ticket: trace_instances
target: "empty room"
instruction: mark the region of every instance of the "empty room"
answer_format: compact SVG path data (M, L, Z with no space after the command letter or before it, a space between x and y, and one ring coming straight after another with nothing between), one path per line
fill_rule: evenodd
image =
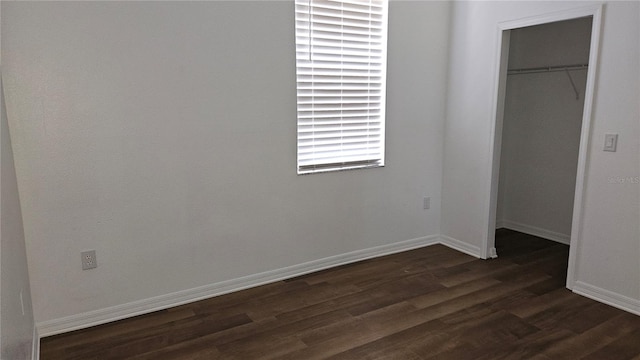
M187 1L0 1L1 137L0 196L0 359L62 359L640 359L640 1L484 1L335 0Z

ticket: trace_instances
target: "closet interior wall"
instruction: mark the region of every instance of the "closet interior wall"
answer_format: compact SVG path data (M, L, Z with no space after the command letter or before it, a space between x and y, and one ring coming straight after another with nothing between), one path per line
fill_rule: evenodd
M517 230L568 244L570 238L577 165L587 72L587 68L577 69L566 71L540 71L510 74L507 79L507 86L502 141L496 227ZM523 69L588 64L591 29L591 17L512 30L510 40L509 69Z

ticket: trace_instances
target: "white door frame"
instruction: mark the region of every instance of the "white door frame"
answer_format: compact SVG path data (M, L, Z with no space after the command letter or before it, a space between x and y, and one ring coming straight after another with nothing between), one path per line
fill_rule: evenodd
M587 161L596 73L598 62L599 45L601 25L601 17L603 4L583 7L517 20L502 22L498 24L497 38L497 49L495 70L494 97L491 130L489 175L491 179L488 194L487 206L485 210L486 228L480 255L484 258L497 256L495 246L495 237L497 204L503 121L510 34L512 29L586 17L592 17L592 27L588 70L581 131L572 220L569 261L567 273L567 288L573 289L578 264L576 260L581 239L584 187Z

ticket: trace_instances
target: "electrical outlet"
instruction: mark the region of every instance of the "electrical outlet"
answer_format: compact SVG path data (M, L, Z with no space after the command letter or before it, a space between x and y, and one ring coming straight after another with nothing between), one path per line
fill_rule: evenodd
M430 197L426 197L426 195L423 199L423 209L430 209Z
M96 268L97 266L96 250L89 250L87 251L81 252L82 264L82 270L86 270Z

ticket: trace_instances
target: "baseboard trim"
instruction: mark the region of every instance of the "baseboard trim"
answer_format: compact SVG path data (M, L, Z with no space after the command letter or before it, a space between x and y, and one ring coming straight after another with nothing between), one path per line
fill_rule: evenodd
M529 225L511 221L507 220L502 220L497 223L497 228L504 228L516 231L535 236L554 241L567 245L571 244L570 243L570 234L564 234Z
M39 360L40 358L40 338L38 330L36 326L34 325L33 331L32 348L32 357L31 355L32 360Z
M481 252L479 247L471 245L467 243L451 237L444 235L440 235L440 243L455 250L459 251L477 258L481 258Z
M574 284L573 292L578 294L609 305L626 311L640 316L640 300L632 298L607 290L579 281Z
M346 253L296 265L252 275L168 294L115 306L37 323L36 325L40 338L90 327L181 305L237 291L270 283L318 271L355 262L423 247L440 243L440 235L428 236Z

